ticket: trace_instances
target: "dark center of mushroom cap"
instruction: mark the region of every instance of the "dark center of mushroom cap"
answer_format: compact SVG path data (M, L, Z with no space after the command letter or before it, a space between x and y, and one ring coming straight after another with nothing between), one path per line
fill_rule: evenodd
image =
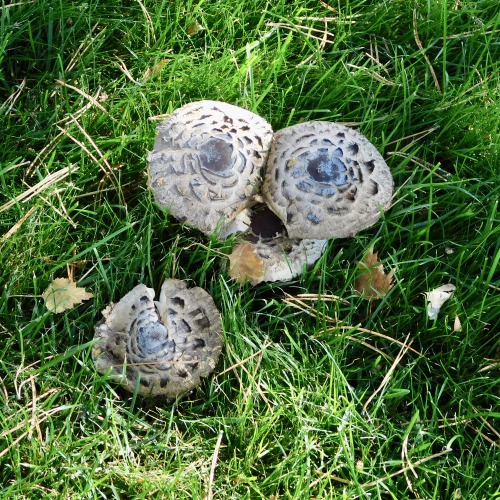
M168 330L160 322L156 321L151 323L142 325L137 328L137 346L143 355L153 355L164 349L168 340Z
M326 149L319 149L313 152L307 152L304 156L304 160L307 164L306 171L313 180L319 183L332 184L332 183L338 186L341 186L347 183L348 177L345 172L347 172L347 168L339 157L343 154L341 149L339 147L333 151Z
M199 156L202 168L207 170L216 175L224 177L232 175L233 159L233 148L231 144L219 138L210 138L201 146Z

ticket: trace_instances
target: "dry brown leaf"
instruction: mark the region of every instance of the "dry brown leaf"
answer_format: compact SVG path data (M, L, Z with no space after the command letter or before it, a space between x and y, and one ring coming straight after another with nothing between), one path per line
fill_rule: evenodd
M83 288L77 287L76 283L67 278L57 278L51 283L42 295L46 306L51 312L59 313L71 308L75 305L82 303L82 301L87 300L93 297L92 293L88 292Z
M164 66L171 60L167 59L161 59L150 68L146 69L143 75L144 80L148 80L153 77L157 76L161 71Z
M370 300L379 299L385 296L393 286L393 272L385 273L383 266L378 259L378 253L374 253L371 247L362 261L358 263L358 273L354 284L355 290L361 294L365 298Z
M247 279L253 285L260 283L265 273L262 259L257 254L255 249L251 243L244 243L235 247L229 257L230 263L229 275L233 279L240 283L244 283Z

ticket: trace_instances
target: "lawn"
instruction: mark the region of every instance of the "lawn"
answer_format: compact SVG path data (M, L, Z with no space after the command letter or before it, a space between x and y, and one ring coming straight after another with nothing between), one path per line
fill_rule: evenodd
M127 0L88 1L20 0L0 4L0 112L2 145L0 159L0 498L149 498L196 499L285 498L500 499L500 214L500 14L497 0L356 0L340 2L309 0L187 1ZM395 177L394 203L377 224L349 239L330 240L326 253L312 269L293 281L240 286L227 273L233 239L221 241L179 223L156 204L147 186L147 159L159 121L181 105L203 99L226 101L260 114L275 130L307 120L334 121L358 128L381 151ZM105 306L141 283L158 290L166 277L186 280L209 291L222 315L224 346L216 371L199 388L176 401L148 400L129 394L94 369L90 353L95 326ZM385 270L394 272L394 286L379 300L366 300L355 289L358 264L373 246ZM54 279L70 276L95 297L59 314L48 311L41 295ZM433 321L427 317L425 292L451 282L457 289Z

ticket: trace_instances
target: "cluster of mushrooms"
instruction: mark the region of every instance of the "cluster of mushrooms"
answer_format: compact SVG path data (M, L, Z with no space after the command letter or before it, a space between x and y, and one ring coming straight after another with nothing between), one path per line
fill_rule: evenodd
M379 151L360 133L343 125L329 122L304 122L275 132L263 118L245 109L222 102L200 101L181 106L159 125L153 151L149 156L149 182L157 203L179 220L202 231L223 238L239 233L234 240L240 240L230 256L229 275L235 280L255 285L263 281L288 281L319 259L325 249L328 239L350 237L375 223L389 205L393 190L393 178ZM154 290L139 284L116 304L110 304L103 312L104 319L96 325L93 357L98 372L109 374L125 388L145 396L175 397L192 389L215 368L222 346L220 315L210 295L199 287L188 289L184 281L168 279L162 285L159 301L154 301Z

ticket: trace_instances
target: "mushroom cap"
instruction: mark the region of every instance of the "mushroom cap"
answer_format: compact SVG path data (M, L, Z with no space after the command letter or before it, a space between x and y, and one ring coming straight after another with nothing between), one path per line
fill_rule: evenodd
M139 395L152 397L157 396L176 397L200 384L201 378L209 375L215 368L222 346L220 315L210 295L203 288L196 287L188 289L184 281L168 278L162 285L159 300L154 302L154 290L140 284L127 293L118 303L110 305L102 311L104 319L95 326L95 343L92 350L92 355L97 371L102 374L108 373L126 389L133 393L138 386Z
M275 133L268 160L266 173L262 189L264 198L270 207L283 221L290 238L327 239L334 237L349 237L375 223L380 218L380 211L387 208L393 192L393 179L388 167L378 150L360 133L343 125L330 122L306 122L280 130Z
M229 275L240 283L248 281L254 286L264 281L288 281L301 274L306 266L310 266L318 260L326 248L327 240L314 240L308 239L292 241L284 236L280 236L270 241L244 242L234 248L232 253L229 257L230 263Z
M245 109L222 102L212 101L199 101L182 106L173 112L168 119L158 126L153 151L149 156L149 182L157 202L179 220L195 227L208 234L222 227L250 204L252 196L261 187L260 171L266 161L273 134L271 126L261 117Z

